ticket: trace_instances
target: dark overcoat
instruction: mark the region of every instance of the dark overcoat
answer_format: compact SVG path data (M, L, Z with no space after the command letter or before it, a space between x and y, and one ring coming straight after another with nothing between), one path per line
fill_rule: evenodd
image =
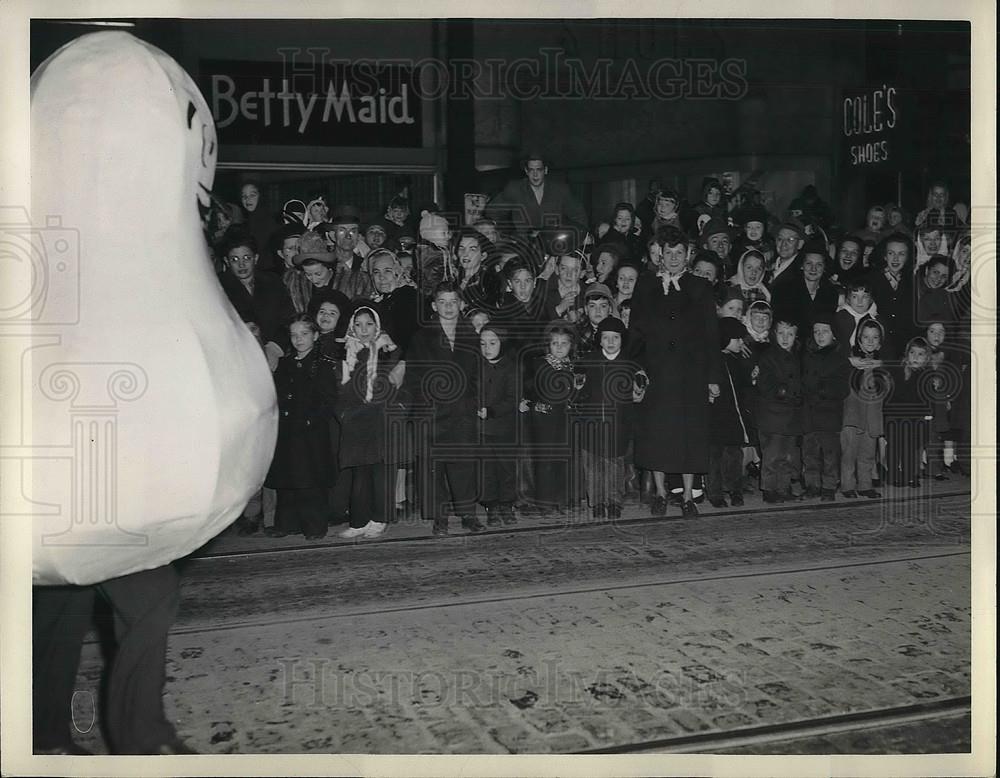
M797 348L787 352L774 342L760 356L757 383L759 394L757 421L759 432L792 436L802 434L802 392L801 359Z
M621 355L613 360L607 359L599 348L578 362L577 368L585 377L584 384L577 394L574 421L577 426L581 448L604 457L620 457L625 455L632 432L633 412L633 384L638 365Z
M680 290L672 288L669 294L664 292L661 279L651 274L641 276L642 290L637 285L636 296L643 302L633 308L628 338L629 356L645 369L650 381L643 400L636 409L635 438L635 464L643 468L670 473L705 473L708 467L709 383L720 384L723 377L716 310L710 283L686 272L679 280Z
M842 430L844 401L850 393L850 382L853 369L841 344L835 343L821 349L806 349L803 358L802 376L803 396L803 433L838 433Z
M413 335L408 348L405 387L406 404L411 408L415 419L422 418L431 422L434 441L441 443L474 443L476 438L477 384L479 355L478 338L471 324L465 318L457 321L455 341L453 349L438 320L421 328Z
M278 432L274 455L265 483L269 488L282 489L315 488L332 486L336 476L331 445L330 424L337 392L337 378L331 362L322 358L319 349L314 347L306 357L300 360L293 355L281 358L274 375L279 415Z

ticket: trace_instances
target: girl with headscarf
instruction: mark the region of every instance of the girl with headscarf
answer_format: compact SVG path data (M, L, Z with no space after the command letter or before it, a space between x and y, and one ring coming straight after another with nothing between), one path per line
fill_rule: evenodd
M762 252L755 249L749 249L741 256L733 277L730 281L731 285L739 288L747 308L754 302L761 300L769 303L772 295L764 283L766 260Z
M395 389L389 380L389 373L398 358L398 349L382 328L381 320L374 303L360 300L350 319L345 337L345 352L340 371L340 394L337 417L340 422L342 443L339 454L340 478L350 480L350 527L338 534L344 538L376 538L385 532L389 514L389 502L395 491L396 468L386 464L395 462L394 451L400 442L402 425L390 425L386 410L391 405L401 406L394 400Z

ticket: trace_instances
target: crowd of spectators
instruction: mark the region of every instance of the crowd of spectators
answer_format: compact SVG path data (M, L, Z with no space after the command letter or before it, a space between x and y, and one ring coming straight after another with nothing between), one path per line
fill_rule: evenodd
M400 517L417 514L445 535L450 514L473 533L487 525L512 524L520 515L588 510L597 518L618 518L631 492L662 516L674 502L684 515L696 515L698 502L738 506L758 496L766 502L877 498L882 488L920 487L921 478L945 479L969 470L971 268L968 206L951 202L947 186L935 182L913 221L900 204L874 205L849 228L810 185L777 215L749 185L729 193L717 178L706 179L696 204L654 180L641 203L617 203L604 220L590 219L566 186L551 179L544 158L535 154L524 161L524 176L494 196L480 220L465 226L431 203L414 212L405 196L394 197L377 217L366 221L352 204L329 205L320 192L276 207L262 202L260 186L246 182L238 204L217 203L210 239L224 291L258 338L274 374L280 415L278 442L264 493L277 493L272 535L324 536L332 524L347 523L341 537L374 538ZM261 530L262 500L256 500L238 524L241 533Z

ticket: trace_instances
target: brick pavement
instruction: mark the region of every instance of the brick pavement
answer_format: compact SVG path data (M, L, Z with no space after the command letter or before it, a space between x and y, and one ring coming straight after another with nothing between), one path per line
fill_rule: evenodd
M192 746L207 753L558 753L939 699L969 693L969 557L961 555L840 569L697 581L417 610L336 616L299 624L174 634L170 646L167 708ZM95 648L89 648L81 668L81 683L95 679ZM100 749L94 729L81 744ZM905 741L890 748L905 751Z

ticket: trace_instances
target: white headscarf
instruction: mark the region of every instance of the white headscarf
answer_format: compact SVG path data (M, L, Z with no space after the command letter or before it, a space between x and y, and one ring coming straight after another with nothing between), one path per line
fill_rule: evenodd
M378 353L383 350L389 352L395 350L396 346L386 333L382 331L380 316L376 310L369 306L362 306L355 310L351 317L345 338L346 356L342 364L342 374L341 381L342 385L348 383L357 364L358 353L368 347L369 353L366 365L367 369L365 395L365 402L371 402L373 398L374 382L376 377L378 365ZM368 312L373 319L376 329L375 337L368 343L362 342L355 331L356 317L363 312Z

